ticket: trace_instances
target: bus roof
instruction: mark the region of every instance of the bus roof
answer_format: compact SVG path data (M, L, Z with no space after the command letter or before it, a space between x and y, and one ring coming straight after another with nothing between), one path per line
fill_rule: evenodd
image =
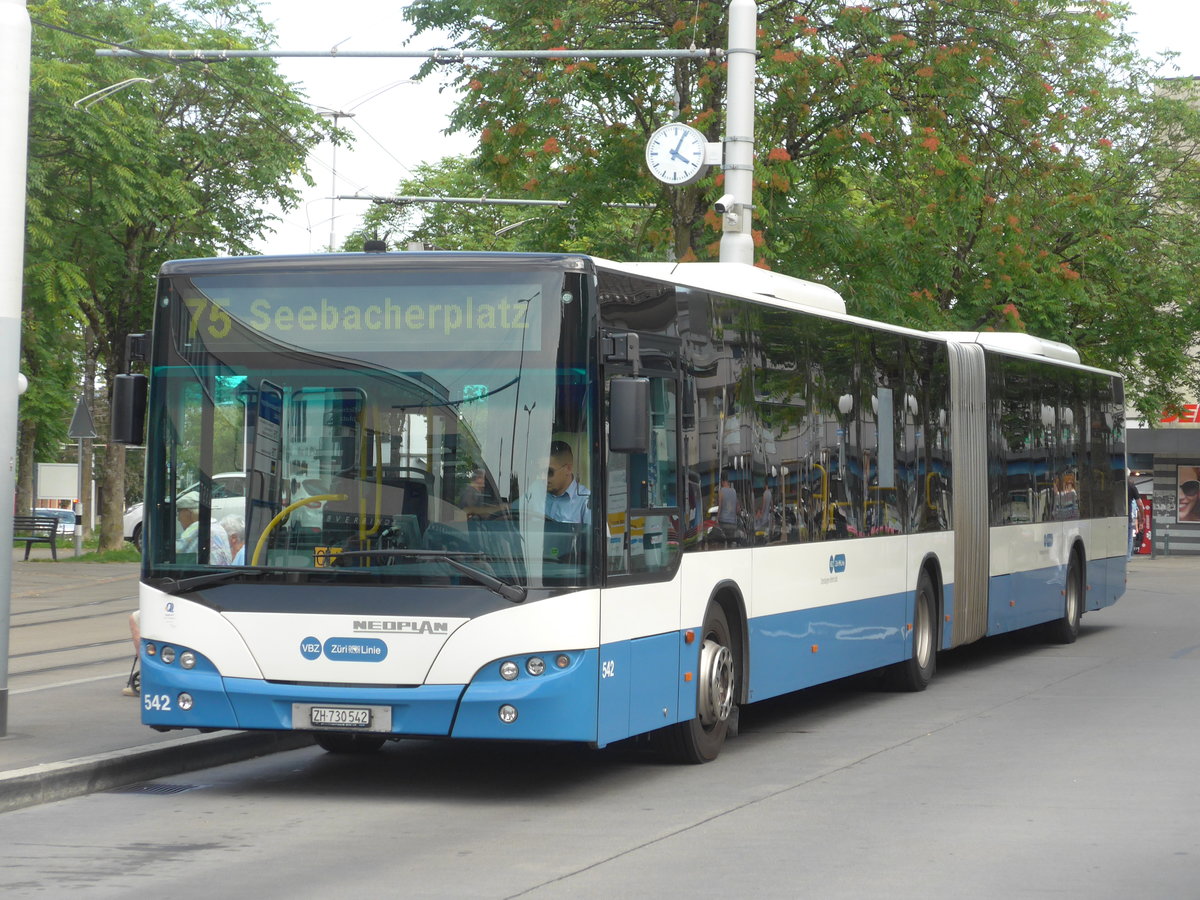
M686 263L651 262L622 263L594 258L598 265L615 270L735 296L755 295L792 305L845 315L846 311L844 300L837 292L826 286L743 263L702 262Z
M565 260L581 260L581 254L547 253L503 253L475 251L405 251L399 252L338 253L283 255L261 255L206 257L170 260L162 264L159 272L162 276L278 271L282 270L309 271L374 268L381 269L405 268L416 263L431 264L480 265L500 258L510 265L537 265L560 264Z
M936 331L930 333L932 336L961 343L976 343L988 348L1014 355L1034 356L1076 364L1081 364L1080 356L1076 350L1067 344L1037 337L1029 334L1016 332L980 332Z

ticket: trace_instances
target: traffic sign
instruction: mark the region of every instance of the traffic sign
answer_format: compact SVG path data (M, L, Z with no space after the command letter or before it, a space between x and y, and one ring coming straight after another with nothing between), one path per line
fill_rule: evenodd
M68 436L74 439L91 439L97 437L90 411L81 395L78 402L69 427Z

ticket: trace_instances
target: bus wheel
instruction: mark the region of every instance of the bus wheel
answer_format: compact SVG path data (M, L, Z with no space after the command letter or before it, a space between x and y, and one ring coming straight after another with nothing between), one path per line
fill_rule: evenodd
M381 748L385 741L384 737L378 735L337 732L316 732L315 737L317 744L329 753L350 754L362 754L375 752Z
M936 667L936 614L937 606L934 585L927 571L922 571L917 584L912 637L912 650L910 658L892 668L890 681L893 688L902 691L916 692L923 691L932 680Z
M1063 644L1074 643L1078 635L1082 613L1083 596L1082 583L1082 571L1079 554L1072 552L1069 564L1064 594L1064 617L1047 624L1047 635L1052 642Z
M697 717L669 726L654 733L652 739L655 748L662 756L673 761L694 764L708 762L717 757L737 715L736 705L738 665L725 612L720 605L713 604L707 613L703 629L698 678Z

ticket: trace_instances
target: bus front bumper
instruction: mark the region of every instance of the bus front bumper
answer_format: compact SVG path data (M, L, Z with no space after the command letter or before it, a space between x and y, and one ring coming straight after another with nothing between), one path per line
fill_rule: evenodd
M540 675L530 674L531 653L491 662L480 668L469 684L390 687L275 683L243 678L225 678L201 656L191 670L142 653L142 724L156 728L236 729L284 731L301 730L362 731L396 736L591 742L596 741L598 651L587 650L568 653L566 666L555 665L556 654L540 657L546 665ZM512 661L518 668L517 678L510 680L501 675L501 663ZM355 725L313 723L338 721L366 723Z

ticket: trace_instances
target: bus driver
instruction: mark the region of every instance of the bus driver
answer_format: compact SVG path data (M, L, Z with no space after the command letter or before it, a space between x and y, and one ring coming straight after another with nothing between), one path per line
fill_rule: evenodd
M574 524L591 525L591 511L590 490L575 477L573 470L573 452L565 441L554 441L551 445L547 474L546 516L552 520Z

